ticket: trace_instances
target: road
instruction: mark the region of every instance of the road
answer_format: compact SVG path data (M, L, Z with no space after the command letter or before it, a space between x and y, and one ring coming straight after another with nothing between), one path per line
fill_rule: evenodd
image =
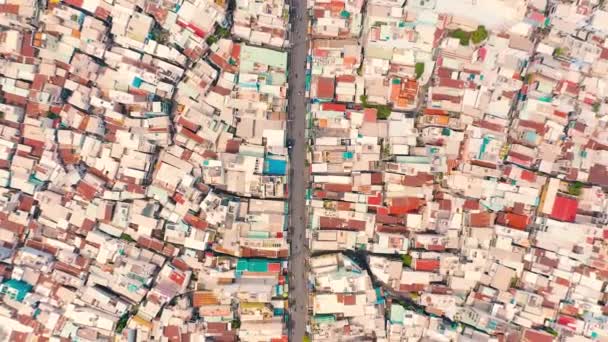
M290 41L291 45L288 82L289 86L289 123L288 136L293 145L291 149L290 196L289 215L291 219L290 280L291 288L289 294L291 305L290 315L291 319L289 341L296 342L302 341L305 334L308 312L308 299L307 268L308 252L306 238L306 207L305 192L308 182L308 176L305 165L306 151L305 129L306 125L306 109L305 88L306 60L308 52L307 43L307 19L306 1L292 0Z

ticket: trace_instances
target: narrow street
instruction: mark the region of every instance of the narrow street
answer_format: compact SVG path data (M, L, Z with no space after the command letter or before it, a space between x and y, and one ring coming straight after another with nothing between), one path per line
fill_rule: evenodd
M291 45L289 69L289 113L290 119L288 133L292 146L291 150L290 197L289 215L291 222L290 282L291 286L289 294L291 303L290 310L290 341L299 342L303 340L307 322L308 300L307 269L308 252L306 238L306 204L305 195L308 179L305 162L306 156L306 140L305 136L306 120L306 107L305 88L307 48L307 18L306 1L292 0L290 41Z

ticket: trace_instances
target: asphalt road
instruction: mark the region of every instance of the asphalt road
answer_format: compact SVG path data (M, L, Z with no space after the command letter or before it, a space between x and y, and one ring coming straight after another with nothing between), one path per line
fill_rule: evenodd
M289 191L290 195L289 215L291 222L290 280L291 288L289 293L290 301L290 341L299 342L303 340L307 323L308 307L307 267L308 253L306 238L306 210L305 191L308 181L308 175L305 164L306 154L306 141L305 137L306 115L305 82L307 49L307 14L306 1L292 0L290 43L291 47L288 82L289 86L289 122L288 137L292 140L290 183Z

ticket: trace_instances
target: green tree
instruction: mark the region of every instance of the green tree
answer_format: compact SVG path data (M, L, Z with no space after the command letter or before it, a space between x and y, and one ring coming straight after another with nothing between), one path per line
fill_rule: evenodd
M59 118L60 118L60 116L50 111L48 111L46 115L46 117L52 120Z
M218 38L214 35L212 35L208 37L207 36L206 41L207 45L211 46L212 45L218 41Z
M568 189L568 193L571 195L575 196L579 196L582 192L583 184L580 182L576 181L569 184Z
M377 110L377 115L378 119L382 119L383 120L387 119L390 115L392 111L390 106L384 105L369 104L367 101L367 97L366 95L362 95L361 94L360 99L364 108L373 108Z
M128 242L136 242L136 240L132 238L129 234L125 233L122 233L120 237L120 239L124 240Z
M127 324L130 316L129 313L124 313L126 314L122 315L117 323L115 330L118 334L120 334Z
M170 37L170 31L166 30L159 26L155 26L151 31L150 34L151 38L157 42L157 43L165 45L169 43Z
M559 334L556 330L550 327L544 327L544 330L555 337L557 337Z
M419 62L415 64L415 69L416 79L418 79L423 75L425 68L425 64L421 62Z
M461 29L457 29L457 30L452 31L450 35L451 37L456 38L460 40L460 45L466 46L469 45L469 42L471 34Z
M402 261L404 266L411 267L412 261L412 256L408 254L405 254L401 256Z
M471 36L471 40L472 40L474 44L478 44L483 41L488 37L488 33L485 27L486 26L481 25L479 26L478 26L476 30L472 32Z
M218 26L215 32L215 35L222 38L226 38L230 36L230 30L227 28L223 28L225 27Z

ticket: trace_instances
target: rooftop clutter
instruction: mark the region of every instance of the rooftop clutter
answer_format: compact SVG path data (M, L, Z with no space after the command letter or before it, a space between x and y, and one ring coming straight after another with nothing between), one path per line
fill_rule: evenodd
M286 146L287 52L260 47L268 42L258 37L271 24L283 28L271 42L281 49L286 38L287 5L274 1L276 23L267 23L265 7L241 2L238 11L231 13L226 1L113 1L65 0L38 4L19 1L0 5L0 151L0 327L6 340L58 339L90 341L120 340L163 341L200 340L285 341L287 304L287 176L290 164ZM231 40L238 30L232 16L251 16L252 30L261 32Z
M308 194L311 251L324 256L311 259L312 339L375 339L385 341L453 340L590 340L606 338L606 257L605 176L603 158L604 114L603 71L605 31L601 24L606 5L599 1L582 2L509 1L511 10L492 15L500 18L494 26L467 14L442 10L450 6L444 1L411 2L367 0L362 22L355 16L342 16L353 3L312 2L312 38L309 65L310 188ZM371 294L359 301L357 283L368 276L372 278ZM387 324L373 327L378 308ZM353 312L368 304L365 321Z

